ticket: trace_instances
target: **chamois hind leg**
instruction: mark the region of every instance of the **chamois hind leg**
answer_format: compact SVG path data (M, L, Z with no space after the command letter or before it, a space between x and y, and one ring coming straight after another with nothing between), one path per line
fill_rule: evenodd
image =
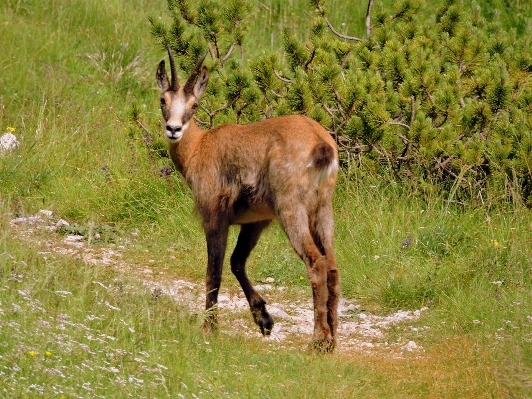
M222 268L226 249L228 233L228 223L211 219L204 223L205 234L207 243L208 259L206 278L206 315L203 327L205 332L209 333L217 329L217 306L219 290L221 284Z
M328 320L327 302L328 298L327 275L327 268L328 264L327 259L320 251L312 237L309 226L309 216L303 204L286 203L284 207L279 205L279 210L278 218L280 223L288 237L291 244L295 251L304 262L307 268L307 274L312 286L314 305L314 340L313 344L315 348L320 351L328 351L333 349L334 345L332 333Z
M257 243L262 232L270 223L270 221L256 222L258 223L242 224L235 249L231 257L231 270L239 282L248 301L255 322L260 328L263 335L270 335L274 322L272 318L268 313L265 306L266 302L254 289L246 274L245 265L247 258Z
M321 253L325 256L327 263L327 287L328 291L327 308L327 321L333 337L333 346L336 346L336 341L338 322L338 304L340 296L340 279L339 272L337 268L333 250L333 211L331 205L323 205L317 211L311 219L310 227L312 236Z

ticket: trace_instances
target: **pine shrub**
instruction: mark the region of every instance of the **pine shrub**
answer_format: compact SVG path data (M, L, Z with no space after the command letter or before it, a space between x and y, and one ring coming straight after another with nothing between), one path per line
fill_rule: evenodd
M387 180L406 184L421 195L437 192L447 195L450 201L464 204L489 205L511 202L532 205L532 25L527 26L523 35L506 28L497 18L487 21L475 3L470 8L455 0L446 0L428 19L420 0L401 0L391 16L378 10L367 14L370 22L365 39L337 34L327 18L327 10L323 0L312 0L316 15L309 23L310 38L303 42L297 33L285 28L282 48L277 53L260 55L249 60L245 48L251 5L247 0L202 0L196 1L168 0L172 21L168 26L152 19L152 32L163 47L171 44L182 70L189 71L201 53L207 49L211 56L208 62L212 80L198 115L199 123L208 128L227 122L245 123L285 114L305 114L319 121L337 140L344 166L362 168Z

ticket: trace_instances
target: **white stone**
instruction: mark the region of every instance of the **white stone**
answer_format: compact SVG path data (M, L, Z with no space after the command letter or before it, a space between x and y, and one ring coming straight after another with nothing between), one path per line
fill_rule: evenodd
M3 154L7 152L15 149L19 147L20 144L14 134L8 132L1 136L0 137L0 154Z
M277 307L271 306L270 305L267 309L271 316L281 319L289 319L290 317L286 312L281 309Z
M64 238L64 241L68 243L69 242L78 242L84 239L84 236L80 235L69 235Z
M52 211L48 210L40 209L42 210L39 210L38 214L45 216L43 217L51 218L53 213Z
M57 228L61 228L65 226L68 226L69 224L68 222L62 219L60 219L56 222L55 227Z

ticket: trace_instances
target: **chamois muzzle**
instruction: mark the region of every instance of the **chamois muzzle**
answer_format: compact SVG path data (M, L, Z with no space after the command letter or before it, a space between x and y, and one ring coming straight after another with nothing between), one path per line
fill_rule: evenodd
M170 142L178 141L181 139L183 132L182 133L183 128L182 126L178 126L166 125L166 137Z

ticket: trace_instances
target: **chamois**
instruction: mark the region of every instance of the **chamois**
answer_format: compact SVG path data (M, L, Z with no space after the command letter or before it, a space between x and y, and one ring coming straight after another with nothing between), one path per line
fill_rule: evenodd
M207 53L201 57L184 85L179 84L172 51L168 45L171 74L171 82L166 74L165 61L160 62L155 76L162 94L160 98L170 156L176 167L191 189L196 209L201 217L206 238L208 255L206 279L206 317L203 328L210 331L217 327L217 302L228 235L229 225L241 225L236 246L230 260L231 270L239 282L248 301L254 320L264 335L271 334L274 322L266 308L266 301L256 292L246 274L245 267L246 261L263 231L276 218L287 236L293 248L306 265L308 277L312 285L314 305L314 323L313 346L319 351L332 351L335 347L338 321L339 275L333 252L333 219L332 198L338 172L338 152L335 142L326 130L314 120L301 115L281 116L246 125L226 124L204 132L196 124L194 118L200 96L205 92L209 78L208 68L202 65Z

